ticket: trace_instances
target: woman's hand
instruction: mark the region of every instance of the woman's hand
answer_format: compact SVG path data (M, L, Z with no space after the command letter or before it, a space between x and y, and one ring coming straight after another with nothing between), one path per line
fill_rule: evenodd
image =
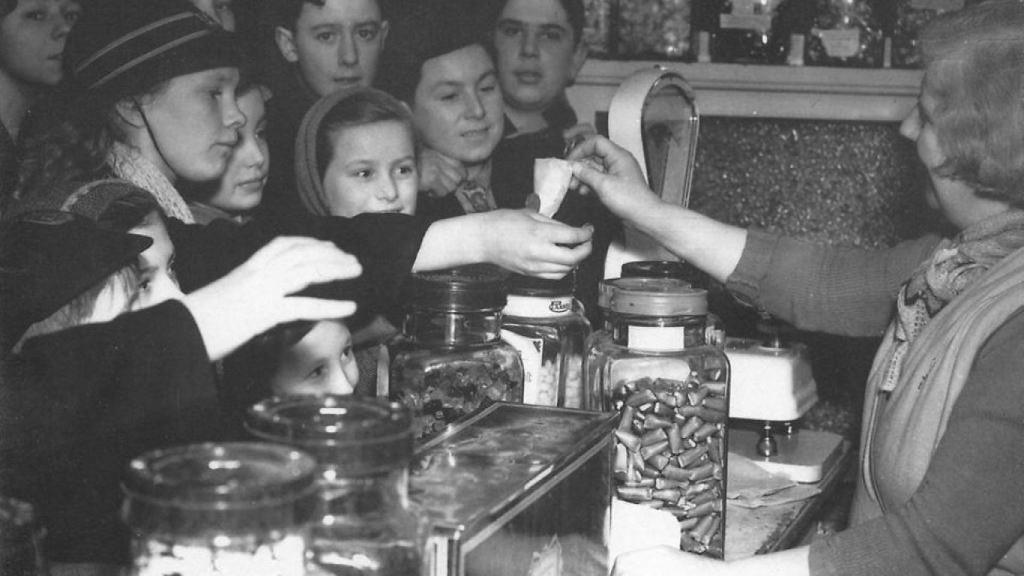
M661 199L648 188L636 160L627 152L602 136L595 136L584 141L573 150L571 154L574 181L595 192L609 210L634 226L648 215L658 210L662 203Z
M310 285L357 277L363 271L356 258L340 250L330 243L309 238L281 237L270 242L229 274L185 297L185 303L195 319L212 361L222 358L255 336L278 324L298 320L317 320L346 317L355 313L355 302L291 296Z
M424 148L420 153L418 170L419 174L419 190L427 192L431 197L440 198L452 193L462 181L468 177L467 173L461 162L457 161L429 148Z
M517 273L552 279L561 278L590 253L593 230L589 227L575 228L527 210L510 210L506 209L462 216L437 221L428 229L413 267L414 271L432 270L475 263L490 262Z

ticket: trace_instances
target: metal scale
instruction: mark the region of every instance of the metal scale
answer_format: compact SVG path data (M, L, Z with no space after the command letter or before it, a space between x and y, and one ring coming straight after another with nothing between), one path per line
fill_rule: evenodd
M817 401L816 387L805 346L786 342L778 323L766 317L761 325L764 336L760 339L726 338L726 353L731 363L730 418L730 451L749 458L768 471L786 476L798 482L818 482L831 460L841 455L842 437L829 432L796 429L796 423ZM688 206L696 156L699 120L694 91L681 75L661 66L635 72L616 90L609 108L609 138L642 160L640 167L652 190L665 201L684 207ZM619 277L623 263L641 260L679 260L675 256L645 235L626 227L623 241L610 245L605 264L605 278Z

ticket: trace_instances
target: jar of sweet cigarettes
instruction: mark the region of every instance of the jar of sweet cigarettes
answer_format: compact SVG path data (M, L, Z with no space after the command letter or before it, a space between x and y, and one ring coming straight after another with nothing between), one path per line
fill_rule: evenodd
M319 500L315 463L312 456L288 447L256 443L225 443L188 445L149 452L131 461L126 472L123 485L126 497L121 514L132 535L133 574L141 576L246 576L257 574L280 576L305 576L311 523L315 518Z
M723 351L705 341L706 292L677 279L651 278L624 278L602 281L598 305L612 313L610 331L598 331L591 340L585 363L589 408L620 413L619 424L615 432L615 476L617 498L663 510L679 519L681 549L721 558L724 551L729 364Z
M533 404L581 409L583 398L583 358L586 340L591 332L590 325L573 296L572 274L560 280L547 280L517 275L508 278L508 298L502 321L502 338L518 350L524 369L523 402Z
M672 278L682 280L693 286L706 289L710 278L698 269L682 261L645 260L625 263L621 268L621 277ZM709 310L705 316L705 338L707 343L712 344L724 350L726 337L724 323L720 318Z
M255 405L248 411L246 427L258 438L295 447L313 456L317 461L323 501L318 521L313 524L311 549L314 564L325 573L349 576L402 576L422 574L422 551L427 537L427 524L408 499L409 465L413 453L412 420L409 410L401 404L380 399L335 396L271 398Z
M422 439L438 434L450 424L495 401L523 402L523 364L516 349L501 339L501 313L506 304L504 273L490 266L472 266L431 273L415 274L408 284L408 310L402 332L387 342L380 356L378 371L377 395L401 402L412 409L414 437Z

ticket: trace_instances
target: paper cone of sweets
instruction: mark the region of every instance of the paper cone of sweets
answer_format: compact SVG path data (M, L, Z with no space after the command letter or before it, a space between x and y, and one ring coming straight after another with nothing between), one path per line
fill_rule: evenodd
M572 176L572 170L571 165L568 161L556 158L539 158L534 161L534 193L539 201L537 208L538 214L551 218L557 212L568 190Z

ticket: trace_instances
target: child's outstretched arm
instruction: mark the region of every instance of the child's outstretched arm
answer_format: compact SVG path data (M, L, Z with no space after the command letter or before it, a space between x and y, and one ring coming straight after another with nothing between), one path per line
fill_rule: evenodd
M562 278L591 252L592 229L571 227L527 210L498 210L441 220L432 224L425 234L412 271L429 270L482 262L492 263L517 273L553 279Z

